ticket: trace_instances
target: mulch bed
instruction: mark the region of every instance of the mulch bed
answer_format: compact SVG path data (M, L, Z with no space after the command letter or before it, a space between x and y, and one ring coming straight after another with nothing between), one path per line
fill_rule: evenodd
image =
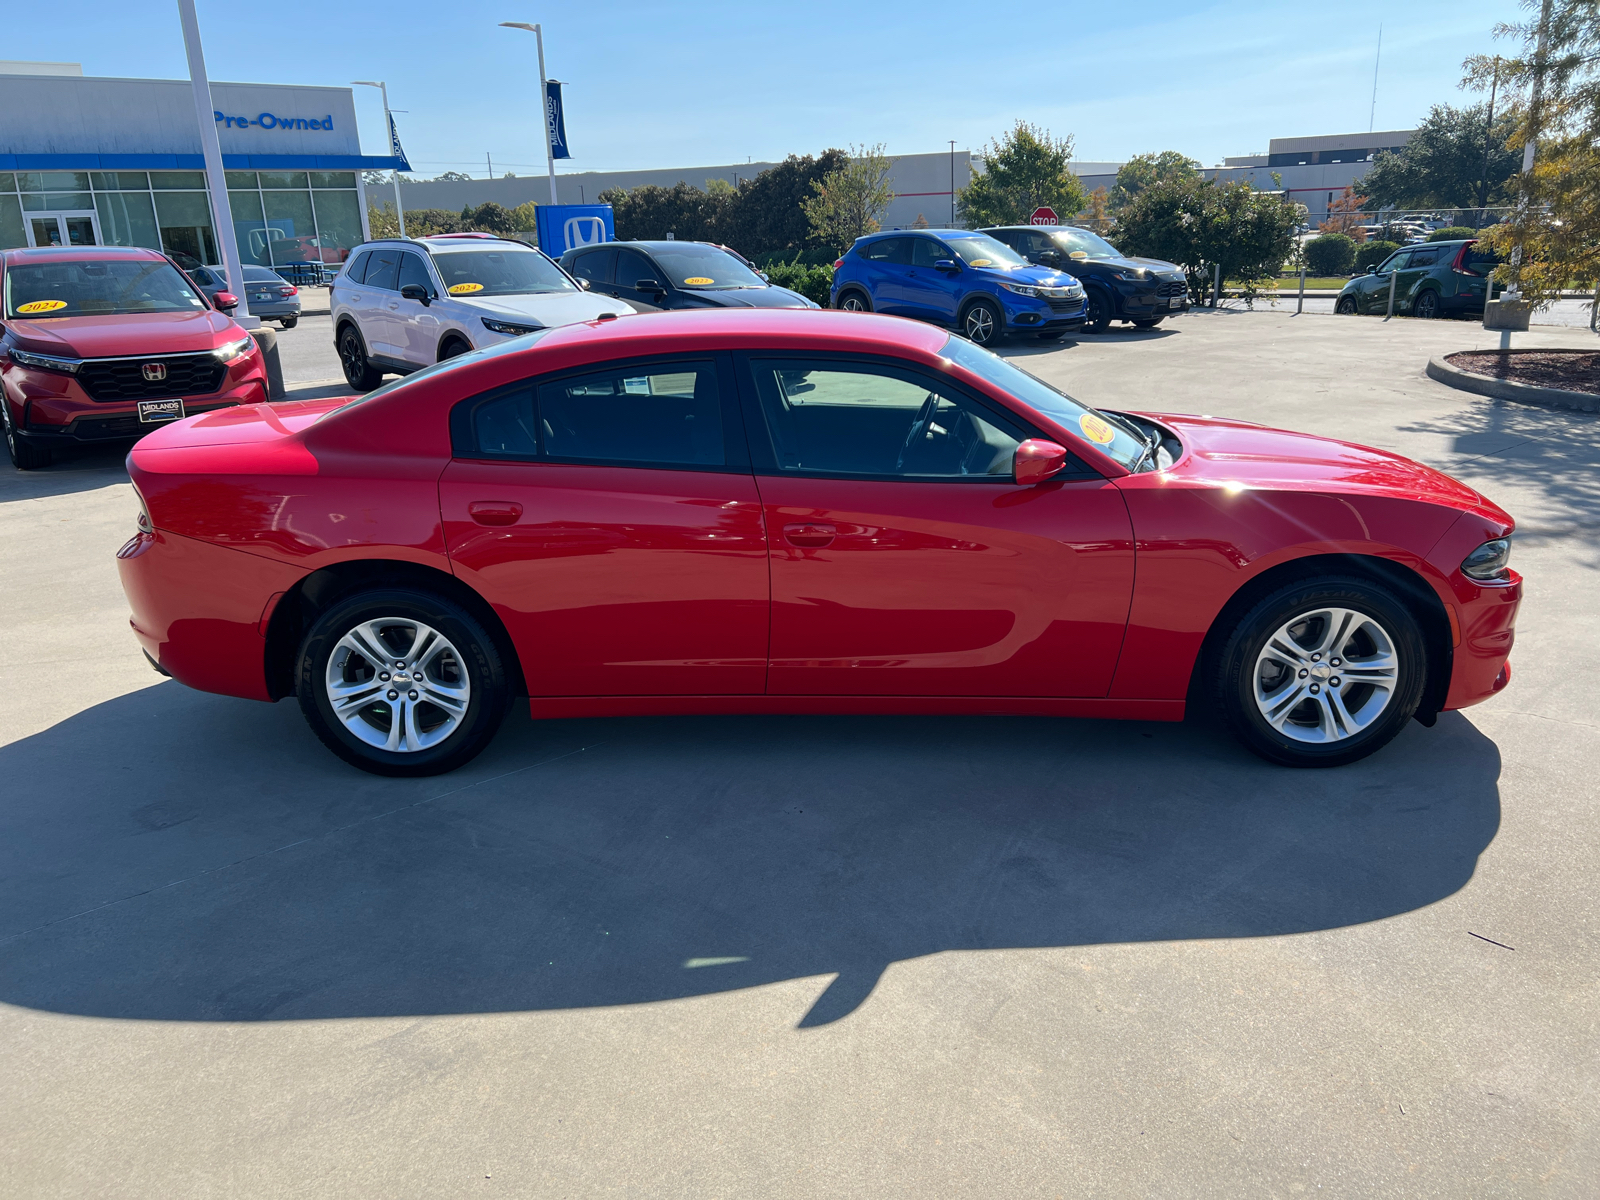
M1537 386L1600 395L1600 353L1585 351L1514 350L1510 351L1464 351L1446 355L1446 361L1458 368L1499 379Z

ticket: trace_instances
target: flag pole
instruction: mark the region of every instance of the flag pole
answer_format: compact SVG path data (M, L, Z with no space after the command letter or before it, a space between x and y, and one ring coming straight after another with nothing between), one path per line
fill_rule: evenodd
M399 236L405 239L406 233L398 166L391 171L395 196ZM386 83L380 81L380 86L391 153L394 157L394 147L396 140L395 128L387 99Z

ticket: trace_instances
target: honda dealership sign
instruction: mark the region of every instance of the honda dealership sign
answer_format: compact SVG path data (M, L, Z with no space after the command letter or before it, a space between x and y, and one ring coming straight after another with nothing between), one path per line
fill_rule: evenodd
M587 204L583 205L539 205L535 211L539 247L548 255L558 258L568 251L582 246L615 240L612 205L606 204Z

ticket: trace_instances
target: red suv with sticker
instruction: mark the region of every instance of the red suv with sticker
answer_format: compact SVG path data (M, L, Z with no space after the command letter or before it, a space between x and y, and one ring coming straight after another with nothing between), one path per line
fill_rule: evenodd
M228 314L236 302L227 292L210 299L168 258L155 250L96 246L17 249L0 252L3 324L0 328L0 418L12 464L24 470L46 466L58 446L136 439L156 426L188 415L230 405L264 402L268 397L266 373L258 345Z

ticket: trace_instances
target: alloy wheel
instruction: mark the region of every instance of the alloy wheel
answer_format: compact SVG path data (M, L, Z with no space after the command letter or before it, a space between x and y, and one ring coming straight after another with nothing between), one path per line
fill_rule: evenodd
M1258 709L1268 725L1287 738L1304 743L1335 743L1355 736L1370 727L1386 709L1398 683L1400 663L1393 636L1374 617L1354 609L1321 606L1293 617L1268 638L1258 655L1253 672L1253 693Z
M1431 319L1437 316L1438 305L1437 298L1432 291L1424 291L1417 299L1414 310L1415 317L1422 319Z
M987 345L995 335L995 322L993 312L984 304L974 304L966 313L963 324L965 336L977 345Z
M858 293L850 292L840 301L840 307L843 311L854 312L863 312L867 311L865 304Z
M339 349L341 364L347 379L353 386L363 375L366 368L366 361L357 337L352 331L347 331L340 340Z
M336 719L355 737L370 746L395 753L412 753L440 744L461 726L471 698L471 683L460 653L442 633L412 618L392 617L362 621L341 638L328 660L324 682L328 702Z

